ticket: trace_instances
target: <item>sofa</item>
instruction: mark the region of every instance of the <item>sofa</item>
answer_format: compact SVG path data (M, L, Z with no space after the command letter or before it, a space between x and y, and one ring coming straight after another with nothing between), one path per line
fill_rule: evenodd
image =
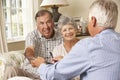
M0 54L0 80L2 80L3 74L4 76L4 71L7 65L8 66L12 66L10 65L17 67L21 67L21 65L22 65L25 58L24 54L24 50L21 50L17 51L12 51L2 54Z

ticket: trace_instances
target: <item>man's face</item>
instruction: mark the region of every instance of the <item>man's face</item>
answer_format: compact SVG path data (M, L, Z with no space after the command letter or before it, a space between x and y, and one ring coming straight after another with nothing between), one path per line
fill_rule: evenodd
M88 23L88 30L91 36L92 33L91 30L91 25L92 27L90 20Z
M37 28L40 32L42 35L43 36L48 39L52 37L53 33L54 25L54 23L51 17L47 12L44 16L39 17L38 16L36 22L37 24Z
M95 24L93 20L93 18L89 18L88 26L88 30L91 36L94 36L94 29L93 25Z

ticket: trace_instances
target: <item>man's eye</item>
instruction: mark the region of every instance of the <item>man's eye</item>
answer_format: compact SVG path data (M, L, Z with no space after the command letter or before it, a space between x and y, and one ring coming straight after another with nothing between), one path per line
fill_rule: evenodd
M38 25L45 25L43 24L45 23L42 22L38 23Z
M41 22L40 21L40 25L43 25L45 23Z
M74 28L69 28L69 30L72 30Z
M51 21L47 21L47 24L51 23Z

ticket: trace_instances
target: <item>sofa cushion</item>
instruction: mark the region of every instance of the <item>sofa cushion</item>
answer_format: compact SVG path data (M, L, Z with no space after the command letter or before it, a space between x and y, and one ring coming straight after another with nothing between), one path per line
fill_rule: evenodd
M4 63L6 66L11 65L16 67L20 67L24 60L25 59L24 54L24 50L20 50L18 51L11 51L3 54L4 62Z
M25 58L24 54L24 50L21 50L17 51L12 51L5 53L1 55L0 56L0 80L2 80L3 74L4 76L4 71L6 68L6 66L12 66L17 67L21 67L21 66L23 63Z

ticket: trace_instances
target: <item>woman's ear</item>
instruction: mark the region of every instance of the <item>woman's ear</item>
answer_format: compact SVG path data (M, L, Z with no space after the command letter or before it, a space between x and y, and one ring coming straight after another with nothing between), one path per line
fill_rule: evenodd
M96 26L96 19L93 15L91 18L93 28L94 27Z

